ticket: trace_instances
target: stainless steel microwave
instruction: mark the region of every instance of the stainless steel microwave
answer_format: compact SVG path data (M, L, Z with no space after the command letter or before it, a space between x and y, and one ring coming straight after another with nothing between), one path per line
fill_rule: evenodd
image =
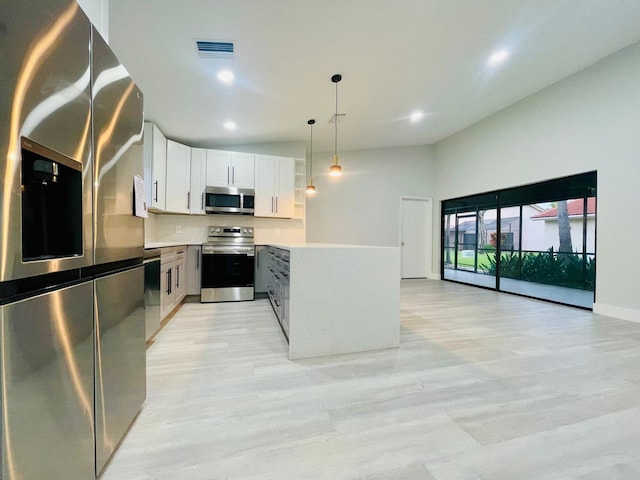
M208 214L229 214L254 215L255 190L251 189L242 189L227 187L205 187L205 212Z

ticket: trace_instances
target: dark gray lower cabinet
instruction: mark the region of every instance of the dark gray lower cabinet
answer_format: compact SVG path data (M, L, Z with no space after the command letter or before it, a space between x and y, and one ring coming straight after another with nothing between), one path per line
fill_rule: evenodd
M268 269L268 247L264 245L257 245L255 248L255 264L254 287L254 293L257 297L258 294L263 294L263 298L267 293L267 287L270 273Z
M280 324L288 341L289 331L289 313L290 269L290 255L289 251L274 247L268 246L265 264L266 268L266 288L269 299Z

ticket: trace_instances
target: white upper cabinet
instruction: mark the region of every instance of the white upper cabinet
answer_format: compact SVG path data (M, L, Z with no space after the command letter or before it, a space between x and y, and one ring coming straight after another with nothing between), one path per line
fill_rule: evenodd
M255 155L255 216L289 218L294 216L295 185L294 180L295 160L291 158L262 155Z
M230 185L231 175L231 152L214 150L206 150L206 186L217 186L222 187Z
M168 139L167 144L167 167L166 169L167 181L166 211L177 213L190 213L190 193L191 177L190 173L191 163L191 148Z
M206 185L209 186L241 188L254 188L254 177L255 173L254 166L254 154L213 150L207 150L206 155Z
M269 217L274 216L275 208L275 185L274 181L275 175L275 157L257 154L255 156L255 198L254 205L255 211L254 216Z
M191 170L190 174L191 178L190 189L190 214L205 214L204 205L204 192L206 185L206 150L199 148L191 148Z
M231 175L232 185L236 188L244 188L253 189L255 185L255 154L242 153L238 152L232 152L231 162L232 168Z
M164 211L166 207L165 193L166 187L166 159L167 141L164 135L156 125L145 121L144 128L144 174L145 192L147 207L153 211Z

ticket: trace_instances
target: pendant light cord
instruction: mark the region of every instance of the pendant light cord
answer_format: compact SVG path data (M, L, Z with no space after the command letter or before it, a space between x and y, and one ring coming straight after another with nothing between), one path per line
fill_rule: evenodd
M310 145L310 162L309 177L312 178L312 170L313 150L313 124L311 124Z
M334 120L335 126L334 124L335 129L334 144L334 155L337 156L337 134L338 128L337 130L338 114L338 82L335 83L336 87L336 103Z

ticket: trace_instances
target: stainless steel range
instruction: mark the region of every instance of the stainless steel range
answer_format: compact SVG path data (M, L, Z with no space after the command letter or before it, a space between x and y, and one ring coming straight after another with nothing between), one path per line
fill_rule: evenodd
M254 299L254 235L252 227L227 226L209 226L208 241L202 245L202 257L201 302L245 301Z

